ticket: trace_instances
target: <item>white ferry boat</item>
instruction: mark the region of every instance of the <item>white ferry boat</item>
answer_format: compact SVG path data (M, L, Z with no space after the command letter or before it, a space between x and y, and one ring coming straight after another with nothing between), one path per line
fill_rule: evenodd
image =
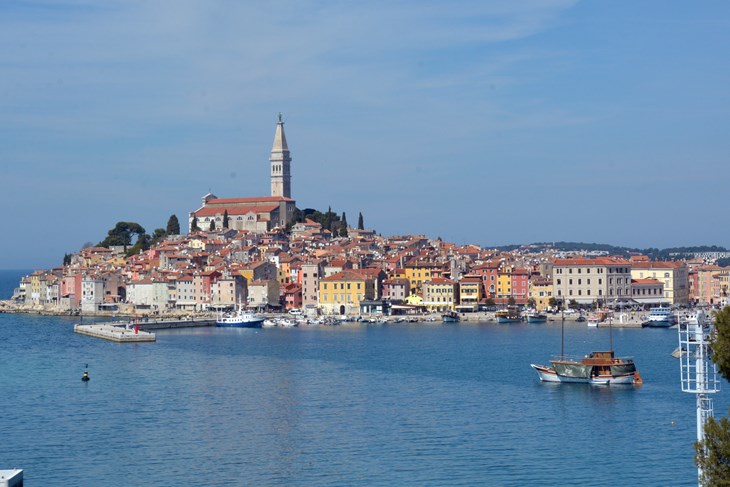
M665 307L659 306L651 309L647 321L642 323L642 327L670 327L676 324L675 316L672 311L671 307Z

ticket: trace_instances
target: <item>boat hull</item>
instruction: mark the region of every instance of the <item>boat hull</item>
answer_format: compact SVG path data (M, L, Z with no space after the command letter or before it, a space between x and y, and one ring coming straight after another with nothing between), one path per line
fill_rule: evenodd
M537 364L531 364L531 367L537 371L540 381L544 382L563 383L581 383L595 385L630 385L640 383L637 379L635 372L623 374L610 375L602 374L578 375L571 375L559 374L555 368Z
M668 321L649 320L642 323L642 327L657 328L668 328L674 325L674 323L669 321Z
M262 328L264 320L263 319L259 320L255 320L242 322L233 322L217 321L216 324L217 327L247 328Z
M516 323L520 322L520 318L501 317L497 317L497 323L504 324Z
M532 316L528 316L527 319L528 323L543 323L547 322L547 317L543 317L539 316L536 317Z

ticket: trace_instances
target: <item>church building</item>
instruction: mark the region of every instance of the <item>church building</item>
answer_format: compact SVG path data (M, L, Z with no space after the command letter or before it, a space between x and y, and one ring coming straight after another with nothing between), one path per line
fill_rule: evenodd
M284 123L279 113L270 159L271 181L271 196L240 198L219 198L211 193L204 196L202 206L197 210L189 214L189 228L191 232L194 218L199 229L207 231L212 227L216 229L223 229L224 214L228 213L228 229L245 230L262 233L274 228L284 226L293 219L296 203L291 197L291 159L283 127Z

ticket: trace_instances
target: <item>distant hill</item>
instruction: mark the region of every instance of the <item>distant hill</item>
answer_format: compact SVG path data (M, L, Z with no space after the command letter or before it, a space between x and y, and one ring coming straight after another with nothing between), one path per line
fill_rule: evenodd
M693 256L697 253L712 252L729 252L726 248L719 246L694 246L665 248L667 249L649 248L645 249L617 246L607 244L576 242L538 242L540 243L522 244L517 244L501 246L495 248L502 251L510 251L521 248L536 251L554 250L568 252L586 251L587 252L605 252L610 255L625 256L636 253L648 256L651 260L660 260L689 258Z

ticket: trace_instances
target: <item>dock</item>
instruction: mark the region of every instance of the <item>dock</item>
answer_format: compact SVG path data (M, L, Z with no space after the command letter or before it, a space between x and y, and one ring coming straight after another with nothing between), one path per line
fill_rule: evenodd
M130 329L124 325L118 325L106 323L99 323L95 324L74 324L74 332L79 334L121 343L156 342L156 337L154 333L138 330Z
M2 469L0 472L0 487L22 487L23 483L23 469Z
M124 321L106 322L86 324L74 324L74 332L79 334L121 343L156 342L156 335L149 330L169 329L198 327L215 325L215 320L210 318L205 318L201 319L154 320L143 320L136 323L129 321Z

